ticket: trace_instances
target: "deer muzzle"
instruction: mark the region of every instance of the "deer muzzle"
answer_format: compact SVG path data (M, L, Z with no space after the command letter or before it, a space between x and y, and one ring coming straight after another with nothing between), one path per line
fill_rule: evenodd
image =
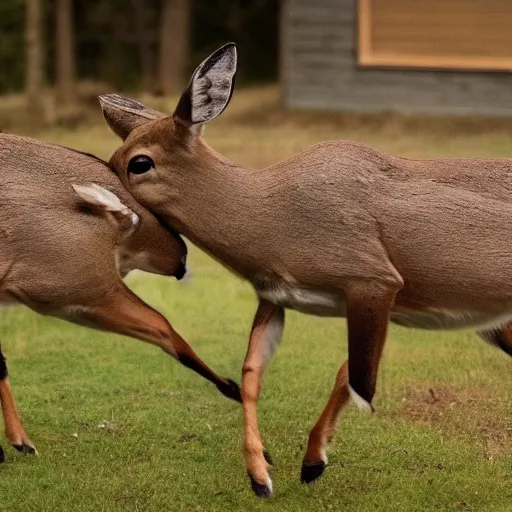
M186 254L181 257L181 258L177 269L174 274L177 280L181 280L186 275L187 271L186 263L187 261L187 256Z

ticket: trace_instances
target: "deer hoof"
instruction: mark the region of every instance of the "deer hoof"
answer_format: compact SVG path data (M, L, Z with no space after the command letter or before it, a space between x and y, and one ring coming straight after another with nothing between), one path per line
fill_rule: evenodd
M38 455L38 453L36 449L33 445L25 443L21 443L23 444L13 444L12 446L18 451L23 454Z
M250 474L249 476L252 488L255 494L260 498L269 498L272 494L272 482L269 476L267 484L261 484L254 479Z
M3 463L5 461L4 452L1 446L0 447L0 463Z
M242 403L241 391L239 386L236 382L231 379L225 379L227 383L218 384L217 387L218 389L223 395L240 403Z
M301 482L309 484L318 478L322 475L327 465L324 461L320 461L315 463L309 464L303 464L301 470Z

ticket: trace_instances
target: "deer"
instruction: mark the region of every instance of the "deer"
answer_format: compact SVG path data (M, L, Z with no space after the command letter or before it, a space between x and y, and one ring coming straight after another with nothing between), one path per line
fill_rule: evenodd
M268 497L273 493L269 458L258 426L257 409L265 368L281 342L286 308L317 316L346 318L348 330L348 360L341 365L327 403L311 431L301 468L300 479L307 484L321 476L328 463L326 449L335 433L339 415L350 398L363 411L372 412L380 360L390 322L412 328L444 330L474 327L483 339L512 355L510 324L512 317L512 253L507 240L512 228L512 159L460 159L410 160L391 156L359 142L342 140L321 142L285 160L257 171L234 163L211 148L203 137L204 126L223 112L232 96L237 65L237 45L228 42L198 65L171 116L115 93L98 97L107 125L124 141L108 161L127 190L170 228L177 231L238 276L252 284L258 301L242 371L241 391L244 423L244 460L252 488L258 497Z
M182 279L187 271L187 246L182 238L164 225L129 194L105 162L89 154L23 137L1 133L0 138L0 154L3 179L0 185L0 307L23 305L42 315L49 315L80 325L132 337L156 346L215 385L223 395L241 403L240 389L234 381L220 377L206 365L164 317L134 294L122 281L134 269ZM0 398L7 441L22 453L37 454L37 450L26 433L17 410L10 384L6 360L0 347ZM5 457L0 448L0 460Z

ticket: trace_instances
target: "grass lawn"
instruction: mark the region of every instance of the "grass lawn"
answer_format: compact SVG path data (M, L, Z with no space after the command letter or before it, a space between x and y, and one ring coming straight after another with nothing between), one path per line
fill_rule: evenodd
M508 511L512 510L512 359L478 339L472 332L434 333L392 327L383 359L373 417L362 416L351 404L343 415L339 431L330 448L330 465L321 479L309 487L299 483L300 465L308 432L328 397L337 369L346 356L345 321L288 313L283 343L268 369L259 409L262 434L274 461L274 497L264 502L253 496L243 465L241 408L221 396L211 385L176 363L159 350L130 339L81 328L19 308L0 311L0 339L8 359L12 385L26 429L41 457L21 456L2 441L8 459L0 467L0 511L246 511L257 510L300 511ZM285 114L277 108L274 88L237 92L227 113L208 127L205 136L215 149L236 161L255 167L270 164L321 140L337 138L357 139L402 156L512 156L512 129L506 123L348 116L320 113ZM195 248L191 248L192 281L186 283L134 272L127 280L135 292L166 316L206 362L223 375L238 380L256 301L251 288ZM108 157L119 142L102 122L99 107L97 124L69 131L59 128L36 135L41 138ZM163 105L171 111L173 102Z

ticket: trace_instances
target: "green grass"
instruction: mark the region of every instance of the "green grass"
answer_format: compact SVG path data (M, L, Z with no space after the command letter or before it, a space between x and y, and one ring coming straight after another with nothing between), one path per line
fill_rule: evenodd
M76 327L54 319L40 317L23 308L0 311L0 338L9 363L11 380L25 427L40 453L39 458L23 457L3 443L7 459L0 467L0 511L238 511L261 510L298 511L512 511L512 399L510 358L479 340L473 333L431 333L392 327L381 367L375 414L369 419L350 406L342 416L338 435L330 446L330 466L320 481L308 487L299 483L299 470L308 432L327 399L338 367L346 356L345 321L288 313L284 341L268 370L260 404L260 424L267 447L274 459L274 498L261 502L252 495L242 462L242 415L238 405L222 397L213 387L154 348L129 339ZM452 121L431 120L423 126L419 121L386 118L370 119L314 113L286 115L275 108L273 89L236 94L230 113L207 129L206 137L217 150L246 165L263 166L325 138L352 138L366 141L384 150L403 155L443 155L512 156L512 134L504 128L489 130ZM144 299L164 314L208 363L221 374L238 379L256 302L252 289L193 247L189 259L194 278L187 284L136 272L127 283ZM38 136L108 157L118 142L98 120L98 124L68 132L58 128Z

